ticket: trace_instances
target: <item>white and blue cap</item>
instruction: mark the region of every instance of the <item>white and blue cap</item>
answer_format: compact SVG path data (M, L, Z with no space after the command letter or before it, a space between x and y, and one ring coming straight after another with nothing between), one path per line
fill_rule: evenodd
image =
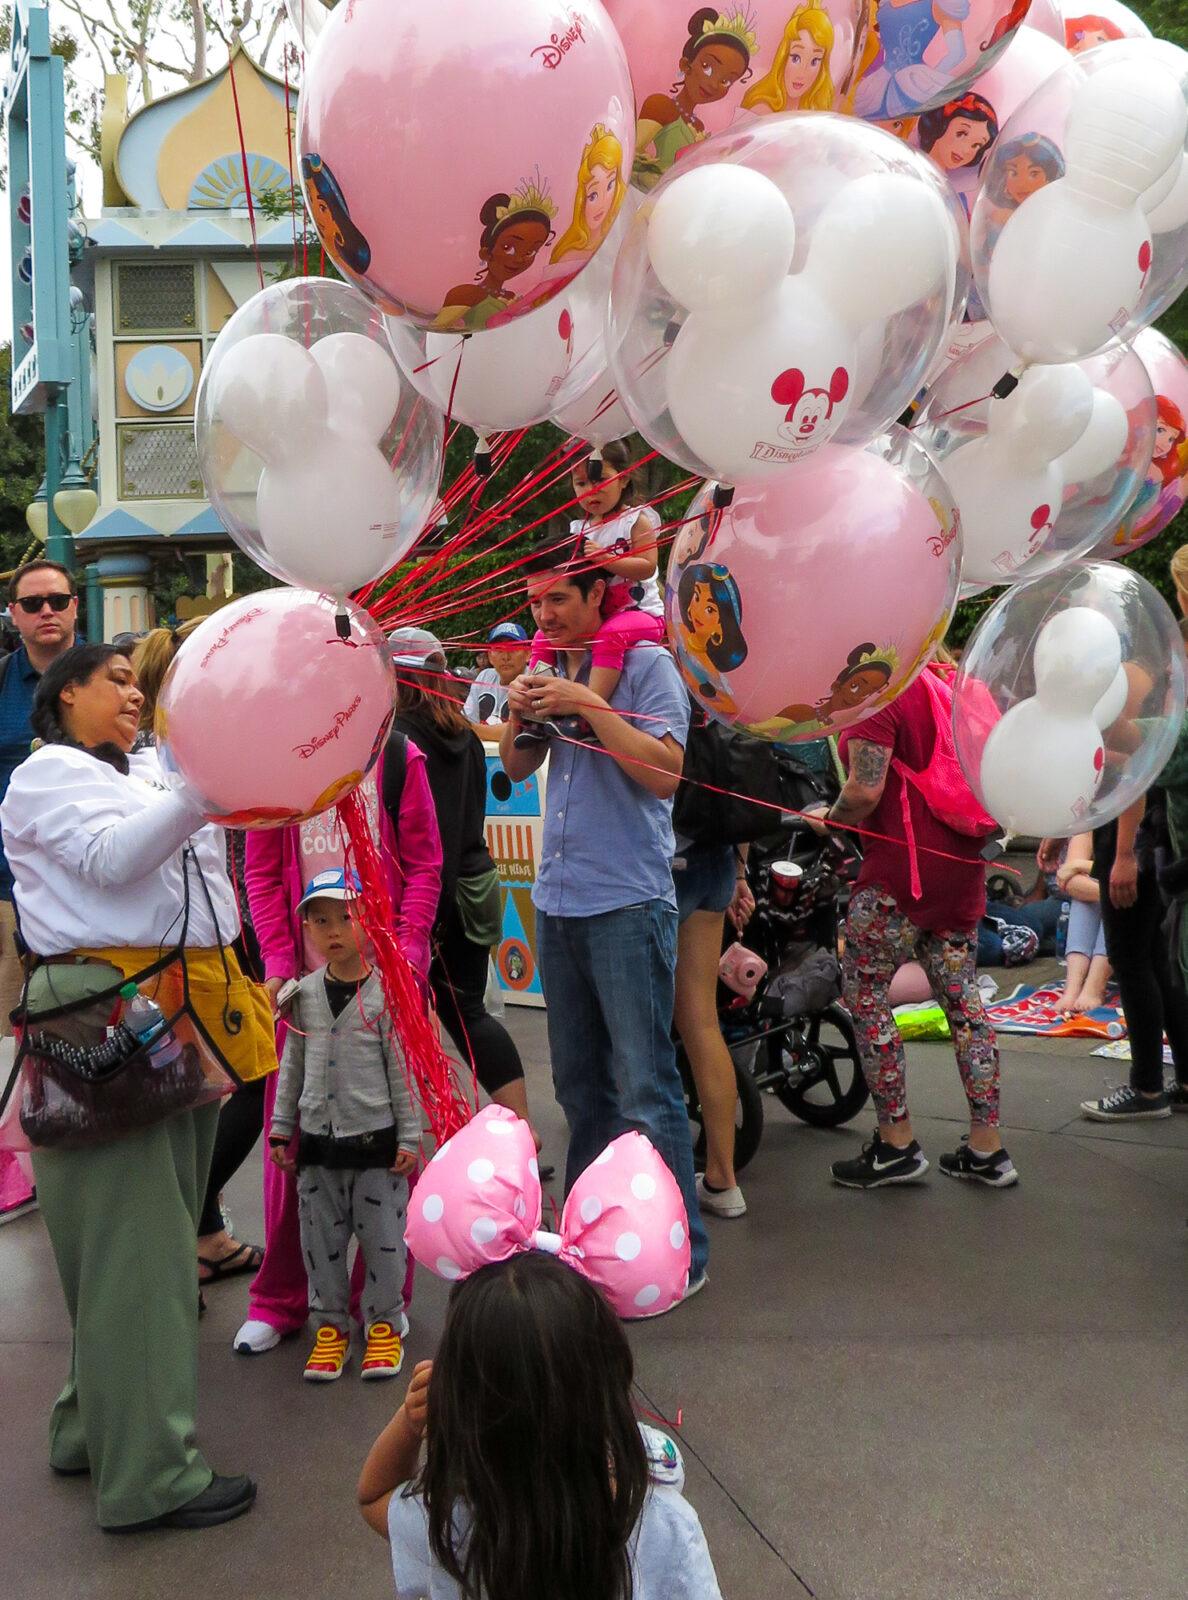
M361 894L360 880L354 872L348 874L341 869L327 869L317 874L308 884L298 905L298 911L317 898L344 901L356 898Z

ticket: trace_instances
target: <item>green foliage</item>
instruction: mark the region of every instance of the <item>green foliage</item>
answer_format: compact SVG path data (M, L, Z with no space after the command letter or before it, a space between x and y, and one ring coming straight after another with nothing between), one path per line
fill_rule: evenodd
M41 416L12 416L11 411L11 347L3 344L0 348L0 570L9 570L19 562L30 541L25 516L26 509L34 497L44 472L44 432Z

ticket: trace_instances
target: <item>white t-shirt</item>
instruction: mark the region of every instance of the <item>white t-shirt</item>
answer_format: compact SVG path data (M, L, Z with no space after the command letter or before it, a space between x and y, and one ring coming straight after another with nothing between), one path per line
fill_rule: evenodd
M653 533L661 526L660 516L651 506L630 507L603 521L583 519L570 522L570 530L574 537L593 541L615 558L632 555L631 534L637 520L642 516ZM656 574L646 579L632 580L611 576L611 588L622 587L630 590L634 604L644 611L659 617L664 615L663 602Z
M23 937L32 951L45 957L88 947L166 948L180 938L187 871L191 901L186 944L198 948L231 943L241 927L234 890L227 873L223 829L203 823L200 805L189 792L167 789L154 748L130 756L128 776L74 746L46 745L16 768L0 809L0 820ZM183 860L183 847L189 842L215 912L214 922L197 872Z
M633 1600L721 1600L721 1594L706 1541L695 1511L675 1488L652 1485L633 1537L630 1559L634 1583ZM436 1567L429 1546L427 1520L423 1502L419 1497L404 1498L398 1488L389 1501L389 1537L397 1600L460 1600L461 1591L455 1581Z
M478 673L472 685L465 703L464 714L472 722L478 724L498 724L507 720L507 710L508 690L500 681L498 673L495 668L485 668Z

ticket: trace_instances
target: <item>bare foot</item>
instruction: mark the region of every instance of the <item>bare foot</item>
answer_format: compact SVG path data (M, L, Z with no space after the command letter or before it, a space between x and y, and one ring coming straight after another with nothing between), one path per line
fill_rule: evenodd
M1104 993L1099 994L1084 990L1080 997L1077 1009L1082 1014L1104 1007L1107 1002Z
M1055 1010L1058 1015L1065 1019L1069 1019L1078 1013L1081 1008L1079 991L1070 991L1067 987L1056 1002Z

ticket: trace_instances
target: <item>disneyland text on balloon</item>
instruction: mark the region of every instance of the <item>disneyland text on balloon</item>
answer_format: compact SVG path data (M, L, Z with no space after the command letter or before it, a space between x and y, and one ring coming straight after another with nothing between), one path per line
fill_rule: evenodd
M584 28L586 24L585 16L571 10L568 14L570 26L564 33L554 32L547 43L533 49L530 54L534 58L539 57L544 68L554 70L560 65L564 57L576 43L585 43Z
M226 646L229 642L231 634L237 629L254 619L265 614L261 608L254 608L247 611L234 622L225 628L209 649L200 664L204 668L208 666L215 653Z
M349 706L337 712L329 730L293 747L293 751L303 760L311 757L319 750L332 741L337 739L341 731L353 717L362 703L362 697L357 694Z

